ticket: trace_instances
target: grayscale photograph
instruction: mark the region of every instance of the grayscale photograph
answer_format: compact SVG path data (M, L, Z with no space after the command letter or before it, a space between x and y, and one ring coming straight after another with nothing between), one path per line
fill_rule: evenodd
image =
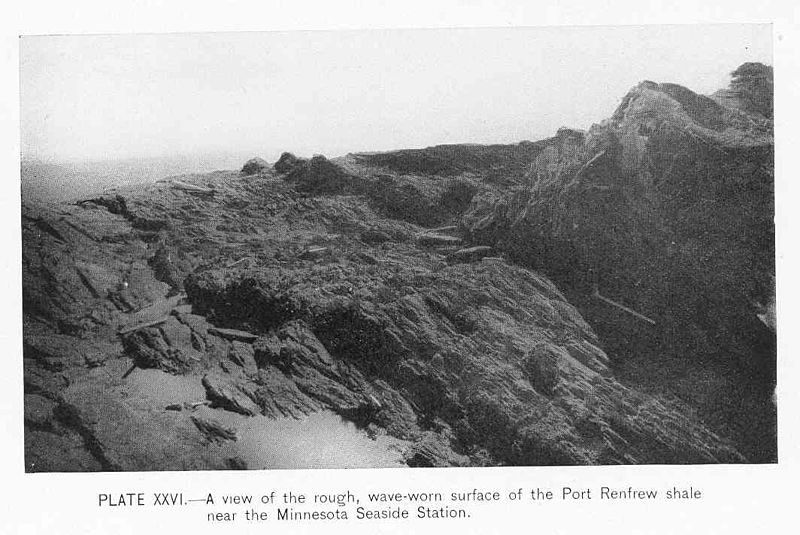
M152 471L609 465L763 464L778 463L772 27L764 24L613 26L84 35L24 35L20 37L21 209L25 472Z

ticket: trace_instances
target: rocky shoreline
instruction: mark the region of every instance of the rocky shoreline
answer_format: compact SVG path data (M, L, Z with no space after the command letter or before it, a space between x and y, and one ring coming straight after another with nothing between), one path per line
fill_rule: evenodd
M256 158L240 171L194 175L121 189L70 205L48 206L22 200L26 471L264 469L235 446L253 418L301 420L318 413L339 415L367 438L391 440L399 463L414 467L441 466L733 463L775 461L774 332L757 319L774 277L772 131L746 113L673 85L645 82L632 90L612 118L584 133L562 128L554 138L514 145L467 145L306 160L286 154L272 166ZM651 319L654 325L639 325L624 308Z

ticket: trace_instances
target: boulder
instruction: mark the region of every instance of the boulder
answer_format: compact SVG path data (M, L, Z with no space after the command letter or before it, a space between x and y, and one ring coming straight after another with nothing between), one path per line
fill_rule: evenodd
M172 260L177 260L178 254L164 244L160 244L153 256L148 259L148 264L152 270L156 279L169 285L170 289L170 296L178 293L183 290L182 280L185 276L178 267L178 263Z
M254 175L259 174L268 169L269 165L266 161L259 157L254 157L246 162L241 171L245 175Z
M559 371L558 364L560 356L559 351L547 344L541 343L533 349L525 356L522 367L524 373L527 377L534 389L541 394L551 396L554 392L559 382Z
M164 336L164 331L156 327L147 327L122 335L121 340L125 352L133 361L135 366L142 369L155 368L170 373L178 374L187 372L191 367L192 360L186 353L187 347L174 347Z

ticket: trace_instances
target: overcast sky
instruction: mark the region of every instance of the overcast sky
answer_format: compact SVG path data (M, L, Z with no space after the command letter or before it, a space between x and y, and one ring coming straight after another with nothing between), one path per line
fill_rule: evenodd
M284 149L307 156L319 152L333 157L352 151L384 150L463 142L510 142L547 137L562 125L584 128L609 116L628 89L643 79L676 82L705 94L727 85L730 71L747 60L772 64L771 27L762 25L718 25L712 26L614 27L194 34L23 37L21 41L21 116L23 157L51 160L96 159L185 154L250 153L272 160Z

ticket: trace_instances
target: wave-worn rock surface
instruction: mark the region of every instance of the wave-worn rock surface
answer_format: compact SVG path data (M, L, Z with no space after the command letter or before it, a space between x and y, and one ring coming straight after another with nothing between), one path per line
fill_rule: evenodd
M645 82L631 90L611 118L585 132L562 128L552 139L510 145L466 145L305 160L287 153L273 166L254 158L242 170L190 176L116 190L68 206L22 202L26 471L239 469L290 466L330 466L454 466L768 462L775 460L774 333L763 319L774 285L772 122L674 85ZM313 440L296 439L299 450L351 435L344 456L323 461L300 450L287 462L282 445L252 437L287 419L302 422L321 413L337 415Z

